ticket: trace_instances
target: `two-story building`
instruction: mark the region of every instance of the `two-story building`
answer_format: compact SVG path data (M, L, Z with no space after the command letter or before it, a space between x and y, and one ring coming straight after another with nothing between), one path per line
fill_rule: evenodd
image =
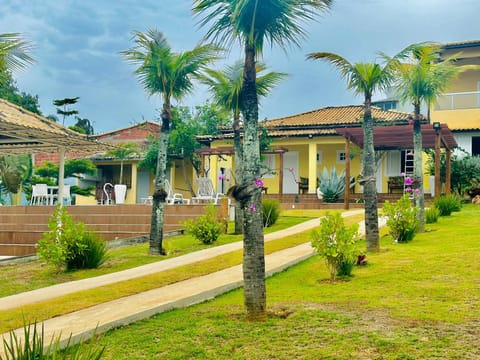
M446 91L431 108L431 120L437 122L446 123L453 132L459 146L459 150L463 148L468 154L480 156L480 40L459 42L443 44L443 49L441 55L443 59L454 55L457 59L456 63L460 66L467 65L474 65L479 66L479 69L470 69L463 72L459 75L457 79L453 80ZM462 154L458 150L456 154Z

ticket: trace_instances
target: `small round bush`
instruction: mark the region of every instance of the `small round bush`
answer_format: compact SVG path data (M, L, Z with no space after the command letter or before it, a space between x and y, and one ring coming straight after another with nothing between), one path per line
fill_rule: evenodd
M428 224L435 223L437 222L440 215L440 213L438 209L434 207L433 207L426 209L424 214L425 216L425 222Z
M269 227L275 224L279 217L280 213L280 204L277 200L271 199L265 199L263 200L262 200L263 222L264 227Z
M219 220L218 215L218 211L214 205L209 205L205 207L205 215L197 217L195 220L189 220L185 222L186 230L188 233L192 234L194 238L200 241L204 244L211 244L215 242L221 234L225 231L225 226L223 222Z

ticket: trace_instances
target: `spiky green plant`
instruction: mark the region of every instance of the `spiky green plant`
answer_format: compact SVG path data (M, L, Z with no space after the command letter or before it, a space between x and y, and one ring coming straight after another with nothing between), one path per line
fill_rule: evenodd
M319 175L319 179L320 183L319 187L321 194L322 192L323 201L329 203L333 203L337 202L339 198L345 191L345 172L343 169L338 175L335 167L330 168L330 173L325 166L323 172L323 173Z

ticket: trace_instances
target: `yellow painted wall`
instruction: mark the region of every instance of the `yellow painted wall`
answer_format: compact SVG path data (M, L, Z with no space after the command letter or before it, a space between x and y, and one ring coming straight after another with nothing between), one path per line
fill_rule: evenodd
M446 123L451 130L462 129L476 129L480 127L480 107L475 109L463 109L453 110L431 111L431 121L434 122Z
M309 144L316 144L317 151L321 151L322 155L321 163L317 163L316 158L314 162L316 167L316 176L322 172L325 166L329 171L332 167L336 168L337 172L341 172L345 167L345 163L337 163L337 151L345 152L345 142L344 137L333 136L309 139L305 138L294 138L276 139L272 142L271 147L276 148L285 148L289 151L299 151L299 168L294 170L294 176L298 179L301 177L309 178ZM223 156L224 161L217 156L210 156L210 177L215 185L217 182L217 177L220 167L233 168L234 160L232 156ZM263 180L268 192L274 194L279 192L279 174L280 154L275 154L275 167L276 175L273 177L264 177ZM360 174L361 158L358 148L352 147L351 175L356 177ZM212 148L224 147L228 147L232 146L231 142L225 141L216 141L212 144Z

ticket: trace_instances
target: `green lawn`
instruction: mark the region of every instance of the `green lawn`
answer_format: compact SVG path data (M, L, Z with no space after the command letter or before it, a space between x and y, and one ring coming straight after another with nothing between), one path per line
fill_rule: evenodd
M100 336L100 343L107 346L107 359L476 359L480 358L480 236L480 207L466 205L462 211L445 218L440 218L439 223L427 225L427 232L420 234L409 244L395 244L388 235L382 236L382 251L377 254L368 254L368 266L355 269L353 279L332 284L327 281L329 276L322 260L315 257L267 280L267 293L270 316L265 323L249 323L245 321L242 290L233 291L212 301L185 309L171 311Z
M233 226L229 223L229 233L221 235L217 242L211 245L205 245L199 242L189 235L181 235L164 239L164 248L168 251L168 256L153 256L148 254L148 244L132 245L109 250L109 258L99 269L85 270L63 273L59 273L40 260L14 265L0 266L0 297L11 295L18 293L69 281L82 279L115 272L185 254L191 252L242 240L242 235L233 235ZM290 210L287 216L281 216L275 225L265 229L265 233L281 230L308 220L312 218L324 215L325 211L316 211L306 215L298 211L294 214Z
M154 274L93 289L74 293L60 297L4 311L0 310L0 333L20 327L26 322L40 321L101 303L191 278L199 276L240 264L242 257L242 251L238 250L218 257ZM0 267L0 290L7 294L12 294L56 283L77 279L81 279L133 267L154 261L160 261L169 257L176 256L193 251L241 240L241 235L224 234L220 238L216 244L208 246L201 244L188 235L177 236L166 240L169 247L170 253L167 257L148 256L148 244L129 246L112 250L109 261L99 269L80 271L69 273L56 273L40 260L25 264ZM267 242L265 246L266 254L304 243L308 237L301 233L289 237ZM265 229L265 233L279 230L312 219L308 216L322 216L326 211L315 211L311 215L301 216L295 216L291 213L284 217L280 217L277 223L272 227ZM355 215L347 218L346 223L355 223L362 220L363 215Z

